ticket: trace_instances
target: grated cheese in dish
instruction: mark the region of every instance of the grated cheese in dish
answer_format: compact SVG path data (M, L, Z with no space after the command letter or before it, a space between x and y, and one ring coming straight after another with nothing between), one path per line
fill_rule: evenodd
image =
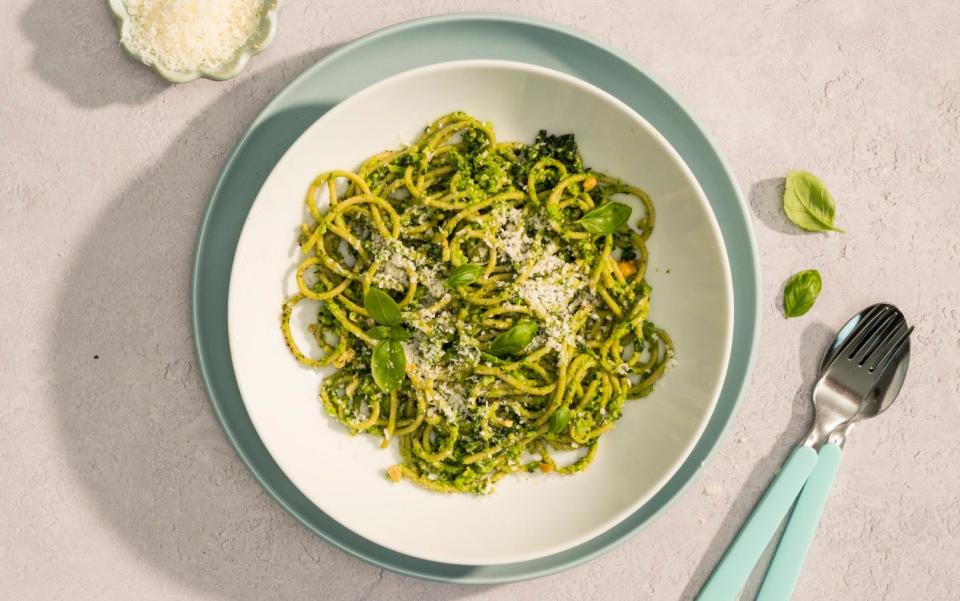
M187 72L219 66L229 61L258 29L264 12L264 0L127 0L126 4L131 26L127 42L147 64L158 64L174 71Z

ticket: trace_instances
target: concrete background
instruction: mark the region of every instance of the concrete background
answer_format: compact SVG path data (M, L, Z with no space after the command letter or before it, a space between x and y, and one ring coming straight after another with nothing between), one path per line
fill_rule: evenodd
M122 55L103 1L5 0L0 30L0 547L0 596L10 600L165 599L424 599L690 599L810 419L808 388L822 345L850 313L878 299L897 303L916 325L910 376L898 406L854 433L795 599L947 600L960 598L960 268L960 6L954 2L604 2L406 1L402 3L285 0L275 44L234 81L170 87ZM364 33L402 20L452 10L497 10L541 17L575 28L617 48L666 85L699 119L725 154L750 205L763 271L763 329L752 380L731 427L695 483L650 526L617 549L581 567L533 582L493 587L430 584L378 570L340 552L302 528L260 489L230 448L210 411L194 364L188 316L188 281L197 225L213 181L240 132L283 83L332 49ZM793 167L813 170L830 185L846 235L801 234L786 222L778 207L780 178ZM824 293L809 315L787 322L779 311L782 284L791 273L811 266L824 273Z

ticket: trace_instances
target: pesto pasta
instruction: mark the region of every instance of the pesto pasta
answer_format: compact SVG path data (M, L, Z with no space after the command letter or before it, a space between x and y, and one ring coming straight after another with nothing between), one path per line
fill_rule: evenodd
M670 336L647 320L651 289L644 280L648 257L645 243L655 226L655 209L647 194L617 178L585 168L572 135L553 136L541 131L532 144L497 141L492 125L459 111L434 120L413 145L372 155L355 171L330 171L317 176L306 191L306 217L298 241L304 257L295 271L298 290L281 308L281 330L294 358L310 368L336 368L321 383L319 395L326 412L355 434L362 432L380 437L385 448L396 438L402 460L385 474L393 481L406 479L433 491L487 494L501 477L518 472L573 473L584 469L596 455L600 437L617 423L626 400L646 396L674 356ZM305 300L320 301L307 335L316 341L317 357L301 351L292 333L291 316L296 305ZM638 199L642 214L635 218L625 196ZM556 452L574 450L573 459L560 463Z

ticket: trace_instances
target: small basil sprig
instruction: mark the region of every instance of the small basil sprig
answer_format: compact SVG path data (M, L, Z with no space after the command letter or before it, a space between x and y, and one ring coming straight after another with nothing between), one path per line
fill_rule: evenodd
M399 305L386 293L372 286L364 297L364 307L370 316L377 323L381 325L394 327L399 325L401 321L401 313Z
M787 281L784 290L783 308L786 317L797 317L807 313L813 305L822 290L822 282L820 274L817 270L812 269L799 272L794 275Z
M399 305L386 293L372 286L364 297L364 307L370 316L378 325L370 329L367 333L370 337L378 340L372 351L371 360L371 370L374 381L381 390L388 392L396 388L404 379L406 363L405 351L401 342L410 338L409 333L401 327L401 313Z
M382 340L407 341L410 337L409 332L401 327L394 327L378 325L366 332L372 338Z
M399 341L391 340L382 340L374 347L371 357L371 370L373 378L378 387L385 392L389 392L398 386L403 380L405 375L406 359L403 346Z
M605 235L613 233L620 227L627 222L632 212L632 207L619 202L609 202L592 210L587 213L577 221L584 229L593 234L598 235Z
M833 198L822 181L814 175L805 171L792 171L787 177L784 191L783 204L784 211L789 219L800 228L813 232L844 231L834 225L835 207Z
M478 279L484 270L484 266L478 264L466 263L454 269L446 281L445 285L449 288L458 288L466 285Z
M538 331L538 327L537 323L531 320L521 320L508 330L496 336L491 342L489 349L489 353L500 356L516 354L529 344Z
M568 425L570 418L570 412L568 407L565 405L559 408L550 416L549 425L549 431L554 434L560 434Z
M390 338L390 334L393 328L386 326L379 325L374 327L367 331L367 335L368 335L372 338L380 340L388 339Z

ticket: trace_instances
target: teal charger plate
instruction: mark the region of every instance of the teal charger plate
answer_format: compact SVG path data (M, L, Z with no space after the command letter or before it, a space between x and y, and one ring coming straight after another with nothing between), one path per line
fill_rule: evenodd
M194 260L191 303L196 356L211 404L229 440L261 485L296 519L338 548L382 568L429 580L480 584L509 582L547 575L583 563L625 540L661 511L690 482L720 438L733 413L748 376L759 328L759 279L757 251L747 212L730 170L692 117L657 83L618 54L586 38L553 25L508 15L443 15L406 22L373 33L345 45L305 71L279 92L250 125L227 161L212 194L200 230ZM227 338L227 300L232 259L247 213L267 176L287 149L309 125L342 100L373 83L400 72L436 62L480 58L522 61L566 72L598 86L622 100L649 121L669 140L696 176L716 215L730 262L734 292L734 334L730 360L718 404L700 440L676 474L648 503L610 530L567 551L530 561L489 566L474 566L438 563L400 554L373 543L348 530L316 507L293 485L272 459L250 422L236 383Z

